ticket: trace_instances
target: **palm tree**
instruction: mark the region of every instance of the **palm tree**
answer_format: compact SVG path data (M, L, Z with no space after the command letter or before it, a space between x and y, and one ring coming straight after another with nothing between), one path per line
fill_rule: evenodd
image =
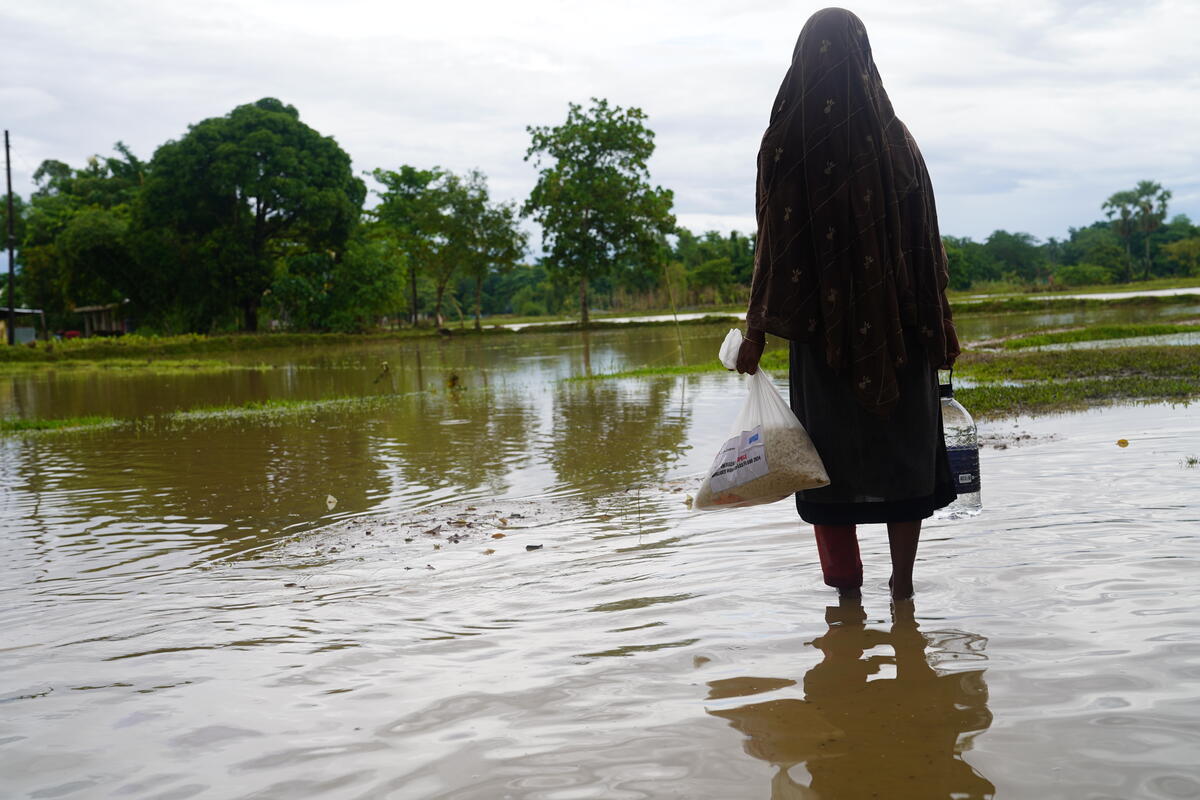
M1102 205L1102 209L1112 222L1112 228L1125 245L1126 257L1122 279L1125 283L1130 280L1132 271L1131 239L1134 231L1134 213L1138 203L1138 197L1135 191L1126 190L1114 193Z
M1170 190L1166 190L1157 182L1145 180L1139 182L1135 190L1138 229L1142 232L1144 247L1144 265L1143 280L1149 278L1151 266L1150 247L1150 235L1162 225L1166 217L1168 200L1173 196Z

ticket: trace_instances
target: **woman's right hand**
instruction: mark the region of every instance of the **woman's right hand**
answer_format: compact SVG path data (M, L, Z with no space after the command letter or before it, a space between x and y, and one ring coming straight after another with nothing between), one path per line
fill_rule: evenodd
M765 345L765 336L760 332L756 338L750 338L751 332L748 331L739 349L736 364L738 374L753 374L757 372L759 364Z

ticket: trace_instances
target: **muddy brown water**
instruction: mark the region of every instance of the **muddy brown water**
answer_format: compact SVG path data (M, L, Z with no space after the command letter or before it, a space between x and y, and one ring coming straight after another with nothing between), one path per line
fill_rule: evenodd
M787 502L736 512L692 513L684 501L726 430L741 393L739 378L722 374L568 384L559 377L679 359L674 331L640 330L466 342L275 353L271 370L163 378L110 376L5 378L4 413L136 415L250 399L389 393L385 404L364 409L211 417L180 423L0 440L0 529L6 545L0 588L0 797L320 798L1179 798L1200 796L1200 621L1196 580L1200 552L1200 407L1137 406L989 423L983 461L985 514L971 520L928 523L918 561L916 602L892 607L886 598L887 540L879 525L861 529L867 582L862 603L841 604L821 582L812 540ZM723 328L684 329L686 358L711 357Z

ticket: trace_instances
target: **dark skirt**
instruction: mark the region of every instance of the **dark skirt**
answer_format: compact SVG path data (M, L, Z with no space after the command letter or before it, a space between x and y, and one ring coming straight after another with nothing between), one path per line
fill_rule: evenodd
M835 525L923 520L956 499L944 442L936 371L930 368L915 340L909 347L910 362L897 371L900 398L888 419L866 411L858 402L847 380L833 372L810 344L790 344L790 389L791 407L813 441L830 477L830 485L797 493L797 508L802 519L809 523Z

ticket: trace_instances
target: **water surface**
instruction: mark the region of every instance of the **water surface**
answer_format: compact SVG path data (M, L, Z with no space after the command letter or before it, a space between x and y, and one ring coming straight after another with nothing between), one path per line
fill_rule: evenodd
M888 604L886 538L879 525L861 530L867 582L863 604L841 605L820 580L814 545L788 502L736 512L693 513L685 503L737 408L742 385L735 375L572 383L557 378L681 359L674 330L604 332L270 354L272 369L175 379L30 377L6 381L6 413L141 415L247 398L386 393L387 404L358 411L204 418L193 422L0 440L0 531L8 550L0 571L0 795L7 797L260 798L784 798L843 797L1180 798L1200 794L1198 562L1200 407L1140 406L985 424L983 516L926 525L912 606ZM684 359L711 357L724 330L684 328Z

